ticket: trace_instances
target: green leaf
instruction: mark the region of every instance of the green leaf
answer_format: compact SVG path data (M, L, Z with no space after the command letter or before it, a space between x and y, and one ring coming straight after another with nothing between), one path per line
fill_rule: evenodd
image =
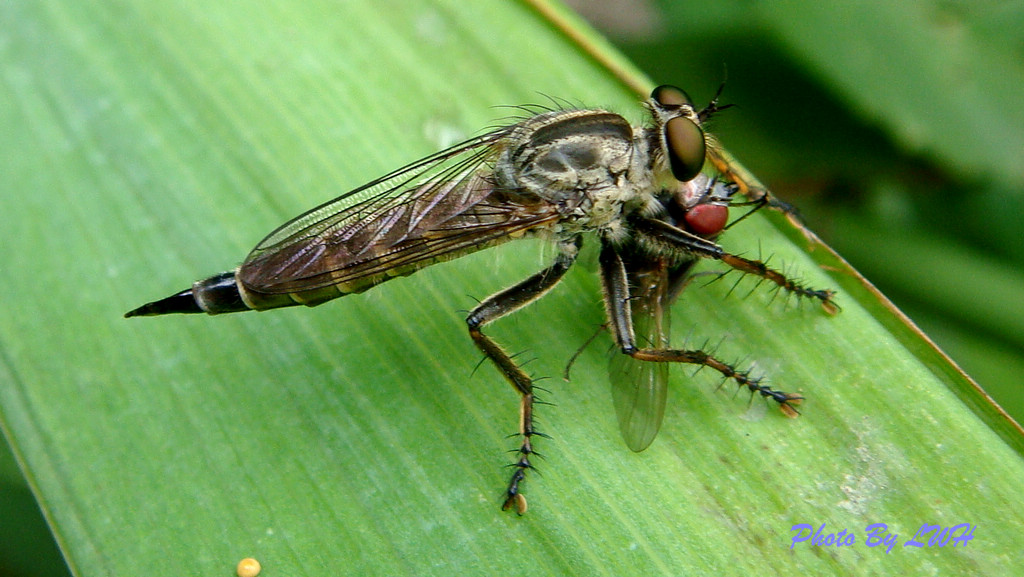
M834 97L869 126L883 129L899 151L928 158L962 179L983 178L1015 187L1018 195L1024 182L1024 167L1019 160L1024 146L1024 104L1018 96L1024 81L1021 47L1024 43L1024 7L1018 2L911 0L895 2L881 0L835 3L806 0L784 0L757 2L725 1L662 2L666 41L691 42L690 51L707 51L709 44L717 54L704 57L720 70L724 61L730 64L730 91L735 99L735 85L751 84L750 78L738 77L729 58L730 46L749 53L735 67L749 75L747 68L770 68L780 48L790 60L781 72L816 78L828 94L803 94L779 83L779 77L761 77L757 97L769 101L785 93L785 105L796 110L771 110L775 120L814 120L807 128L811 138L837 137L832 145L848 147L861 136L860 132L832 134L838 119L825 113ZM693 66L670 51L663 56L676 62L676 67Z
M792 421L720 384L708 371L674 370L664 429L649 450L635 455L620 440L606 380L608 338L582 352L570 381L543 381L553 406L540 406L542 473L526 481L531 510L523 518L498 510L518 416L516 395L489 366L481 366L461 318L477 299L537 271L547 262L540 243L523 241L447 263L322 307L242 315L122 319L124 311L235 265L264 234L293 215L515 113L492 105L547 101L543 94L645 117L633 94L599 62L615 63L633 86L646 83L599 43L590 56L567 33L590 37L571 16L518 2L375 2L159 3L125 0L105 3L32 2L0 5L0 20L12 23L0 43L3 136L0 247L0 423L72 569L78 575L229 574L243 556L259 558L265 575L835 574L872 573L1010 574L1019 567L1024 506L1019 500L1022 436L955 368L837 258L777 215L754 215L722 239L729 250L767 257L811 286L840 289L840 315L790 302L748 279L690 286L675 308L675 343L710 346L808 399L801 418ZM530 308L494 325L491 334L527 359L534 374L553 377L604 320L591 252L558 288ZM923 523L977 527L966 546L902 547ZM822 525L826 532L850 530L858 542L842 549L791 543L794 524ZM891 552L865 545L864 528L882 522L901 539Z
M884 125L904 148L935 157L962 176L981 174L1019 187L1024 184L1024 167L1019 163L1024 146L1024 105L1017 96L1024 81L1024 69L1020 57L1021 27L993 27L993 23L1010 19L1022 23L1019 3L909 1L905 2L868 1L838 5L807 0L787 0L761 4L760 17L799 58L807 62L812 70L829 78L835 89L865 117Z

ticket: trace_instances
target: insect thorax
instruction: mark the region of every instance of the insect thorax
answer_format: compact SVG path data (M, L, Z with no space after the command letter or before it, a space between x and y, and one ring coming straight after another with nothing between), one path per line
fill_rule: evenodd
M647 145L634 134L634 130L622 116L598 109L584 110L561 110L542 114L518 124L508 138L508 144L494 167L498 184L523 194L534 195L558 206L563 218L559 224L564 231L571 233L587 230L603 230L618 226L621 214L647 202L643 197L643 191L649 189Z

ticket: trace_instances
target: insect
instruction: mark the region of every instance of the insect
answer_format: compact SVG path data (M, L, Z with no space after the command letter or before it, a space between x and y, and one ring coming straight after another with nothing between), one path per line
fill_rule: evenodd
M783 206L739 171L705 133L703 123L720 108L716 99L699 111L682 89L665 85L655 89L645 104L652 117L647 125L635 127L619 114L599 109L520 107L526 116L403 167L305 213L278 228L261 241L238 268L195 282L191 288L127 312L126 317L184 313L216 314L299 305L314 306L348 294L363 292L389 279L517 238L538 237L549 240L557 249L552 265L480 302L466 318L470 338L520 396L519 445L502 505L523 514L528 506L521 489L534 457L534 383L509 353L482 330L490 323L522 308L550 291L574 264L585 237L596 237L608 328L622 354L611 366L615 404L624 439L632 450L644 450L656 436L664 411L668 363L683 363L707 366L755 394L775 401L791 416L802 397L777 391L703 351L673 349L668 347L668 310L696 260L712 259L742 273L755 275L796 296L815 299L833 313L833 291L806 288L763 263L729 253L712 240L726 227L729 206L743 204ZM738 203L737 191L748 198Z

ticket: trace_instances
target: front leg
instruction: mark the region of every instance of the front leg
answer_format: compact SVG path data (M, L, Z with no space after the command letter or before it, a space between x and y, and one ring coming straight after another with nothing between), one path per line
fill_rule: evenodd
M646 252L682 260L689 258L705 258L718 260L736 270L746 274L752 274L775 284L784 290L799 297L817 299L828 314L835 314L839 308L833 301L834 291L812 289L804 286L769 267L761 261L749 259L729 253L716 243L676 227L664 221L634 215L629 218L634 241Z
M579 238L559 244L559 255L552 265L517 284L488 297L472 310L466 320L470 335L476 345L495 365L521 397L519 427L522 443L518 451L518 457L513 464L514 470L507 489L502 509L507 511L513 504L520 515L527 511L527 503L519 485L524 481L527 470L532 468L530 457L534 452L531 439L536 433L533 426L533 411L534 397L532 380L517 364L505 350L481 330L484 325L524 307L542 296L560 281L576 259L580 244Z
M747 198L758 207L767 205L773 209L779 211L798 222L802 221L799 211L792 205L780 199L773 194L752 174L738 163L729 153L719 146L713 146L707 149L707 160L718 172L724 181L735 184L741 194ZM712 113L726 107L719 107L713 102L709 108Z

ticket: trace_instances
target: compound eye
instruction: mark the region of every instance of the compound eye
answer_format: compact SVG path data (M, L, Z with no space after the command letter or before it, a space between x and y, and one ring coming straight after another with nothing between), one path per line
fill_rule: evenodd
M710 237L719 233L725 228L728 218L728 207L716 204L700 204L688 211L684 217L688 230L703 237Z
M673 118L666 123L664 129L667 154L672 172L675 178L682 182L690 181L702 171L706 154L706 144L704 134L701 128L687 118L681 116Z
M669 85L660 85L652 91L651 98L662 107L672 109L681 107L685 105L692 108L693 104L687 93L681 89L677 87Z

